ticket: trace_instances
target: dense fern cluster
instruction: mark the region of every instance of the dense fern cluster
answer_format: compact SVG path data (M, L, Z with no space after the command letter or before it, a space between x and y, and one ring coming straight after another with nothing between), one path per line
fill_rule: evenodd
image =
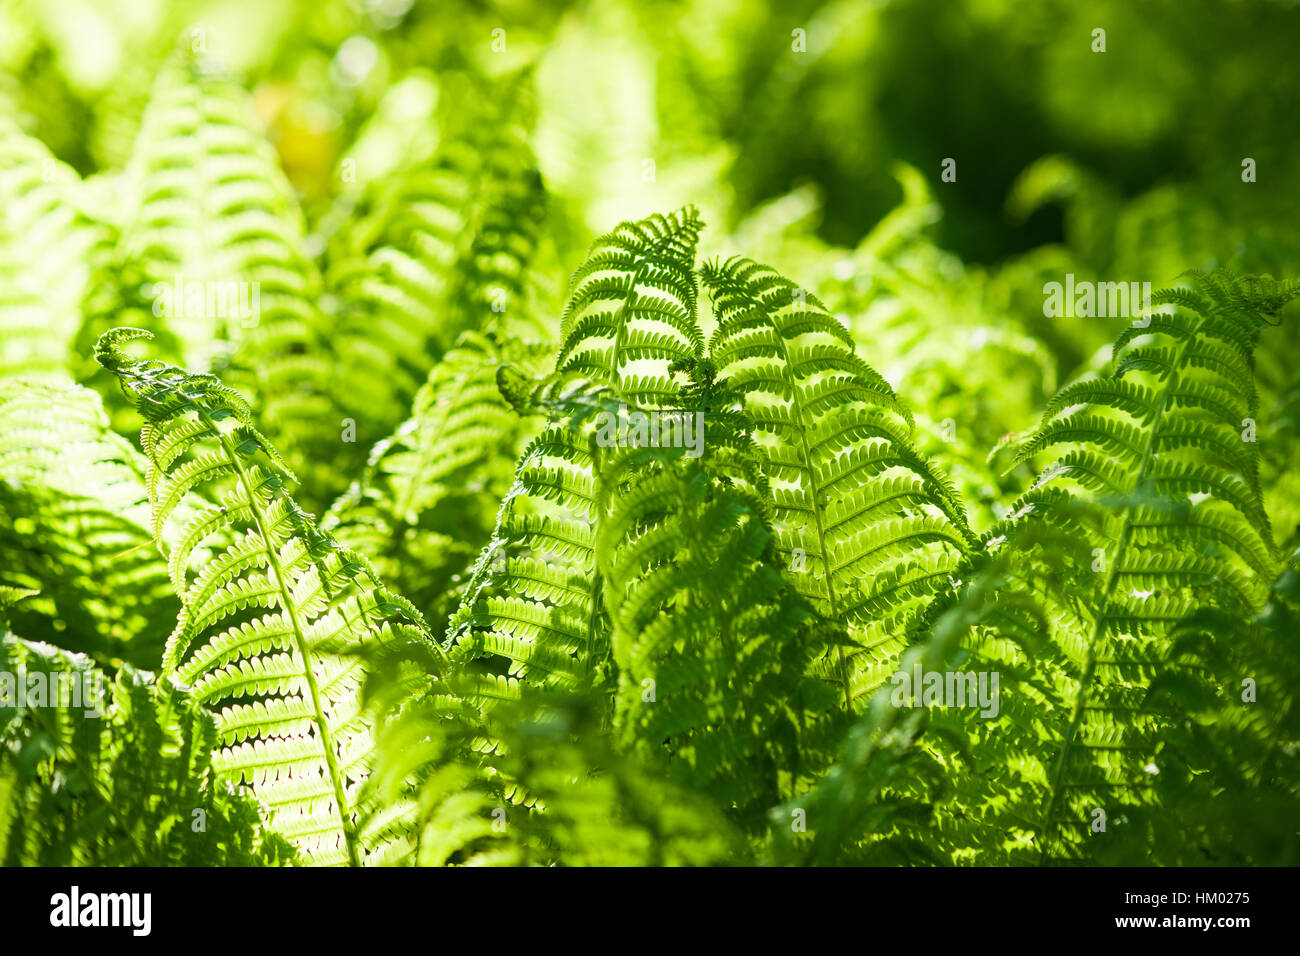
M621 223L589 244L550 193L533 148L532 76L450 72L421 124L436 122L436 140L413 137L378 177L341 153L334 196L303 207L256 119L254 98L212 59L190 50L160 68L123 168L83 179L15 121L0 116L0 851L4 863L631 865L750 863L1294 863L1300 859L1296 629L1300 608L1293 451L1296 387L1261 353L1288 348L1285 310L1300 284L1215 269L1184 273L1093 357L1058 369L1058 356L1091 344L1090 331L1065 344L1012 317L1010 297L1037 265L962 276L928 234L937 210L917 170L899 168L905 200L854 249L827 251L776 241L761 221L709 230L694 205ZM46 692L65 683L104 692L96 707L73 707ZM809 286L750 258L771 244Z

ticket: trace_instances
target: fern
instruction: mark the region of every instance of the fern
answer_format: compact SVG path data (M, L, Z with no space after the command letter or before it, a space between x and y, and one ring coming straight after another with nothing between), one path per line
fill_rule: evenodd
M617 485L598 542L612 628L612 651L619 672L614 727L624 746L652 764L663 759L680 780L734 811L738 820L751 831L765 829L767 809L806 786L823 768L834 745L836 700L833 688L810 675L815 658L846 638L780 581L764 506L706 464L668 460L656 470L643 453L630 455L617 469L640 476Z
M911 416L885 381L854 353L852 338L816 299L772 271L742 259L706 264L700 275L716 304L718 327L710 343L710 356L742 397L745 410L754 420L760 446L767 452L776 505L774 523L792 584L827 616L857 629L862 648L847 654L842 646L824 670L840 685L846 707L879 684L897 662L898 636L928 597L944 587L966 553L979 549L979 543L966 526L963 508L949 480L918 454L910 440Z
M82 657L46 645L5 636L0 643L0 681L5 684L5 699L0 702L0 859L7 865L69 866L174 865L276 865L295 861L293 850L277 836L263 832L255 805L217 780L210 765L216 736L211 717L168 683L151 683L144 674L125 667L113 682Z
M430 367L467 330L537 336L535 290L525 271L538 250L546 207L544 194L521 123L528 113L526 89L519 80L473 88L482 105L468 113L447 112L448 130L436 155L375 188L372 213L356 222L335 254L327 279L339 312L332 339L339 366L335 372L338 401L356 425L357 442L374 443L399 423Z
M444 700L447 684L437 679L405 701L399 718L385 724L380 746L383 756L374 779L382 795L380 805L409 807L408 828L416 834L411 859L419 865L503 866L530 865L600 866L707 865L733 861L745 855L741 836L707 799L664 781L657 771L614 750L601 726L601 704L580 696L547 696L497 710L495 725L504 756L479 754L477 722L471 717L449 721ZM446 663L423 657L426 677Z
M145 484L146 463L130 444L110 430L99 396L73 385L0 383L0 552L5 558L0 580L41 592L14 610L14 621L23 634L96 656L103 663L122 657L142 667L154 666L179 609L168 580L166 565L153 544Z
M168 555L169 572L183 608L163 658L163 675L192 688L195 699L214 710L221 748L215 762L222 776L249 784L272 815L277 831L291 839L311 862L359 864L371 849L355 826L356 795L367 773L372 743L367 721L357 702L361 665L338 655L341 650L385 639L390 633L424 629L418 613L403 599L382 588L366 561L314 527L287 492L292 476L252 422L248 404L210 375L192 375L163 362L133 360L120 346L149 333L124 328L105 334L96 352L100 363L114 372L146 421L141 440L150 462L148 481L156 542L186 496L206 490L212 497L184 527ZM204 546L215 552L200 564L196 559Z
M104 234L83 208L82 183L74 171L58 160L39 142L23 134L11 119L0 115L0 376L58 380L71 369L69 349L84 298L89 294L91 279L90 256L104 239Z
M596 243L575 276L562 327L562 342L549 392L558 399L557 416L526 447L516 467L512 486L501 504L495 533L474 567L463 602L447 627L455 658L505 661L505 672L484 683L484 697L516 699L521 678L545 689L593 687L608 673L609 635L595 553L599 518L594 429L590 418L570 423L574 411L567 402L591 386L613 386L628 402L648 399L668 403L679 396L681 384L669 365L698 353L703 344L693 312L696 300L692 265L700 224L693 209L667 217L657 215L640 223L626 223ZM673 332L656 332L655 323L671 320Z
M294 194L265 138L253 126L251 98L223 75L213 71L208 57L179 53L158 77L125 176L126 194L117 252L118 298L103 303L88 324L98 334L107 323L120 322L124 311L177 345L169 352L189 367L223 370L231 382L258 395L257 420L303 477L304 490L314 506L336 486L338 474L324 463L337 451L344 414L333 405L328 331L319 306L323 285L315 265L305 256L304 225Z
M1261 327L1300 287L1232 278L1222 274L1193 274L1192 290L1164 290L1153 297L1153 304L1174 306L1119 335L1109 374L1065 387L1050 404L1042 425L1018 443L1018 461L1063 446L1056 465L1012 506L1014 511L1081 537L1094 547L1091 581L1083 577L1072 585L1079 623L1056 634L1067 661L1069 715L1056 728L1058 749L1042 801L1043 853L1077 855L1090 811L1145 791L1160 722L1139 700L1167 641L1169 626L1202 605L1248 614L1265 596L1257 582L1271 578L1278 560L1260 498L1257 447L1242 438L1243 419L1253 417L1257 402L1251 376L1251 358Z
M410 418L373 449L364 475L327 513L322 526L348 547L370 557L379 573L432 618L445 620L453 608L446 605L460 571L470 564L491 533L496 506L508 489L510 473L501 463L513 457L520 421L500 394L496 381L498 350L486 338L467 332L456 347L446 354L417 393Z
M1199 610L1173 628L1169 652L1147 692L1148 703L1163 712L1167 729L1157 760L1159 773L1154 780L1160 811L1130 814L1123 840L1109 840L1097 855L1100 862L1124 864L1177 847L1173 862L1185 865L1293 865L1300 852L1300 837L1271 825L1275 819L1296 819L1300 804L1300 786L1294 756L1300 734L1300 719L1291 690L1299 677L1292 645L1300 603L1297 588L1300 555L1292 553L1270 592L1267 604L1249 619L1215 609Z

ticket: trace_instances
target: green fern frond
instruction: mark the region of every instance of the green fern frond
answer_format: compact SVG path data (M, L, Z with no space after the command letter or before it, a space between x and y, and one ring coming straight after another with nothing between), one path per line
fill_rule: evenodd
M201 57L178 55L159 75L125 174L124 221L118 250L125 303L140 307L153 331L165 330L181 342L180 360L203 369L229 361L229 353L245 345L259 325L311 327L320 281L300 251L304 226L296 201L268 142L253 128L250 97L223 76L210 72ZM248 288L227 288L243 282Z
M679 386L668 369L673 363L702 358L704 344L696 313L698 295L694 272L695 250L702 224L695 209L689 206L667 216L657 214L640 221L624 223L594 243L585 261L575 273L563 318L556 374L566 379L613 387L631 405L666 408L678 399Z
M223 777L249 784L273 816L274 826L315 863L361 862L367 850L356 829L356 797L367 772L372 743L368 723L356 697L362 676L361 663L340 653L387 639L392 632L424 634L423 620L408 602L383 588L365 559L339 546L288 496L292 476L253 423L248 403L211 375L191 374L163 362L135 360L121 349L126 342L150 335L142 330L120 328L102 336L95 357L115 374L146 421L141 439L150 463L148 482L155 540L162 544L167 525L188 495L202 492L208 501L182 528L168 555L169 571L183 607L163 660L163 675L191 688L195 699L214 710L221 749L214 761ZM211 546L213 555L200 562L199 548Z
M1098 853L1099 863L1140 864L1157 852L1173 865L1293 865L1300 856L1300 835L1294 821L1300 818L1300 779L1294 754L1300 743L1300 709L1296 708L1294 690L1300 676L1293 644L1300 621L1300 553L1293 553L1272 587L1267 604L1250 619L1215 609L1199 610L1172 629L1170 651L1148 689L1146 703L1164 712L1167 731L1150 768L1160 806L1128 814L1121 839L1108 840ZM1278 830L1277 820L1292 821L1288 830Z
M321 526L346 546L371 558L383 580L391 582L432 620L447 620L459 572L471 563L491 534L497 506L508 490L512 472L502 464L514 459L521 420L502 397L496 381L500 358L498 349L483 336L468 332L438 363L416 396L409 420L373 449L365 473L325 516Z
M332 337L338 367L334 370L338 402L355 421L362 448L380 439L399 423L431 367L466 330L534 340L554 333L537 322L539 291L527 272L542 245L547 198L528 143L528 95L524 77L492 84L478 83L469 99L478 105L468 112L463 98L447 107L447 129L435 156L402 172L393 183L380 185L371 201L374 209L347 232L327 276L339 313Z
M345 414L335 406L330 338L320 306L323 282L305 251L305 226L293 189L280 168L274 149L254 124L252 98L231 80L211 71L207 57L178 54L159 75L127 168L122 230L117 253L118 299L101 305L88 322L97 334L110 324L121 324L123 309L135 321L177 342L174 357L187 367L222 370L227 381L258 396L257 419L301 477L305 494L314 507L343 483L328 462L337 457Z
M157 683L127 666L113 682L82 657L46 645L5 636L0 639L0 859L5 865L70 866L181 865L223 866L276 865L296 862L294 850L278 836L264 831L255 805L216 778L211 767L217 736L211 716L165 680Z
M494 535L472 570L463 602L448 624L448 638L456 659L494 662L483 700L517 698L519 679L547 689L593 687L608 673L609 627L594 555L600 515L599 466L593 417L601 405L588 397L607 388L603 401L666 408L683 399L683 375L672 364L698 355L703 342L695 315L694 252L700 225L693 209L623 225L594 243L588 258L575 274L563 326L563 341L552 378L530 399L552 419L526 447L516 467L512 486L502 502ZM652 324L671 315L673 332L651 347Z
M484 754L479 744L480 727L473 709L449 717L448 690L457 680L446 671L446 661L423 650L411 662L424 680L423 690L403 699L396 719L384 721L379 744L380 761L372 781L382 795L374 803L397 810L397 826L415 835L408 859L418 865L500 866L528 865L609 866L709 865L743 860L747 853L736 829L709 801L665 779L656 766L646 767L613 749L603 726L604 702L573 695L544 695L498 708L493 715L500 751Z
M178 610L163 560L153 542L145 482L146 462L128 442L112 432L98 394L75 385L8 382L0 384L0 556L3 581L37 588L41 595L15 611L15 624L25 635L108 660L121 657L143 667L155 667Z
M70 354L83 302L90 289L93 255L105 240L105 234L82 208L81 180L73 170L55 158L42 143L24 134L11 119L0 115L0 376L59 380L71 370Z
M848 653L841 647L825 672L839 684L847 706L874 688L891 671L901 647L896 638L931 595L944 588L966 553L979 549L979 542L966 526L962 504L949 479L917 453L910 437L911 415L884 379L855 354L851 336L817 299L769 269L743 259L707 263L699 274L715 305L719 325L710 342L710 355L756 425L756 440L767 455L775 499L774 524L780 549L794 587L831 619L850 626L867 651Z
M1022 812L1042 790L1043 717L1061 706L1054 684L1040 673L1057 659L1044 637L1051 627L1034 589L1018 578L1014 548L982 559L955 593L939 593L927 607L891 679L876 691L866 709L847 734L838 759L815 786L772 812L771 861L820 865L1003 864L1023 857L1034 838L1033 824ZM950 700L926 704L923 685L935 673L946 682L950 674L982 676L992 701ZM802 831L791 828L792 817L802 820Z
M811 783L833 754L837 711L834 689L811 676L813 661L847 639L841 629L823 619L780 578L764 504L699 461L682 460L666 449L657 468L639 453L633 479L617 482L596 544L612 628L612 652L619 671L614 727L624 746L650 762L665 761L678 780L733 811L746 829L763 830L767 809Z
M1053 637L1067 659L1060 677L1069 707L1054 723L1055 757L1043 796L1040 850L1069 860L1081 854L1090 812L1132 803L1140 807L1149 799L1149 768L1159 744L1162 717L1140 700L1167 648L1171 625L1201 606L1247 616L1262 603L1279 559L1261 499L1258 450L1245 428L1258 406L1251 373L1255 341L1282 303L1300 293L1300 285L1193 272L1190 290L1165 290L1152 299L1163 310L1125 330L1116 342L1112 369L1098 379L1067 386L1050 405L1041 425L1018 442L1017 462L1051 450L1058 459L1013 506L1009 527L1040 521L1074 535L1094 549L1091 569L1070 582L1068 597L1056 596L1067 622Z

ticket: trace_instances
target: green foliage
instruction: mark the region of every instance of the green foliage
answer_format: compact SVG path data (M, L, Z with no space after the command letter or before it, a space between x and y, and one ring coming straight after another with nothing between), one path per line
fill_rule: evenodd
M256 806L218 779L211 762L218 738L210 715L174 686L125 666L112 681L80 655L6 635L0 642L0 673L4 673L0 716L4 745L0 752L0 858L5 865L76 866L169 865L215 866L282 865L296 861L294 851L280 837L263 831ZM56 694L76 705L55 706Z
M498 504L508 489L511 473L506 464L514 452L520 423L497 387L498 348L482 336L467 332L455 348L446 353L414 397L411 417L386 438L376 444L362 476L323 518L322 525L348 547L370 557L379 573L418 606L430 621L444 621L454 608L447 606L460 573L486 542L492 529Z
M965 524L964 509L950 481L919 455L910 441L911 416L882 377L854 354L852 337L816 299L772 271L745 260L710 264L701 269L702 282L714 300L719 323L709 353L733 388L742 393L745 411L753 418L772 478L783 483L774 493L779 543L796 587L833 620L860 628L861 650L847 655L840 647L833 667L847 705L875 687L892 669L911 615L945 584L965 553L980 546Z
M339 653L387 638L391 630L422 630L422 618L408 602L383 588L366 559L341 547L303 512L287 492L294 477L252 422L248 403L211 375L190 374L158 360L134 361L120 346L150 333L136 328L106 332L95 353L101 364L113 371L145 420L142 442L150 463L147 476L154 540L162 547L168 523L181 518L176 509L190 494L207 500L181 527L167 555L169 576L183 606L162 658L162 675L191 689L194 699L214 710L221 749L214 762L224 777L250 785L276 821L277 830L295 841L310 862L359 862L366 848L354 820L356 796L368 770L371 746L368 724L358 705L359 666Z
M22 634L106 659L123 658L143 667L155 667L178 610L164 562L154 544L145 488L146 463L125 439L112 432L97 393L72 385L0 383L0 542L12 559L5 568L4 581L40 592L10 612Z
M86 259L101 238L92 220L83 210L82 180L65 164L57 160L42 143L24 135L9 117L0 116L0 290L0 327L5 331L0 347L0 375L30 378L56 378L68 368L71 338L91 279Z
M1297 17L1285 4L1246 0L1234 6L1099 3L1112 48L1093 55L1087 17L1059 0L1026 9L984 0L811 4L368 4L282 0L165 4L144 14L103 0L0 0L0 751L0 859L11 865L1293 865L1300 860L1296 628L1300 620L1300 401L1294 307L1297 252L1294 133L1274 121L1300 88L1284 54ZM1045 308L1050 282L1153 282L1152 310L1118 316ZM27 690L33 672L55 685L106 688L102 709ZM1207 101L1190 80L1208 70L1223 95Z

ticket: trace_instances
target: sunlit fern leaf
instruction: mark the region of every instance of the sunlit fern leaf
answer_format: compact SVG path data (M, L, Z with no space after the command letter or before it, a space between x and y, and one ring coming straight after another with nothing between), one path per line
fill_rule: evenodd
M363 449L388 434L408 412L409 403L433 364L466 330L535 339L546 333L534 314L536 290L527 270L542 243L547 198L528 143L528 99L523 79L476 85L472 108L463 99L446 106L448 127L436 155L378 186L372 214L353 225L329 270L329 285L340 315L331 337L338 360L335 377L337 399L356 424L356 439Z
M863 648L850 653L839 647L824 670L840 686L846 706L872 690L895 666L909 620L932 594L949 586L949 578L965 554L980 547L966 525L962 505L948 478L917 453L910 437L911 416L884 379L854 353L852 337L818 300L769 269L744 259L707 263L700 271L702 283L714 302L719 325L710 342L710 356L755 422L758 445L767 453L775 503L774 523L778 544L795 588L831 619L852 627Z
M681 398L685 375L669 368L672 363L699 355L702 343L695 314L694 251L701 223L689 207L677 213L624 224L594 243L588 258L575 274L563 328L563 343L552 378L538 393L551 420L525 449L515 469L513 484L502 502L493 537L473 567L462 604L448 624L448 639L458 660L484 660L483 701L516 699L519 679L550 689L595 686L608 672L608 626L594 554L598 520L594 414L598 407L583 400L591 389L608 389L611 400L669 408ZM665 316L671 316L670 332L656 331Z
M484 336L469 332L440 360L415 396L411 417L390 436L375 446L364 474L334 505L321 524L346 546L368 556L381 576L420 608L429 620L443 623L454 608L456 577L470 564L491 535L499 503L508 490L521 422L497 388L498 349Z
M699 460L682 459L680 450L631 450L622 462L606 465L611 496L597 543L612 629L612 650L618 673L615 731L623 745L651 763L663 760L679 782L709 796L752 832L765 829L767 809L811 783L831 760L838 708L835 689L810 674L814 660L846 639L842 629L822 618L780 578L764 503L728 476L727 456L711 452Z
M165 680L157 683L127 666L111 681L83 656L61 651L49 645L4 636L0 638L0 860L6 865L77 866L180 865L273 865L295 862L294 850L278 836L264 831L255 804L215 777L211 764L217 737L211 716Z
M168 581L166 564L153 542L145 484L146 460L125 440L111 431L98 394L78 386L47 383L0 383L0 568L0 581L37 588L41 595L15 609L15 624L24 635L104 658L123 657L141 667L156 667L179 608Z
M104 240L104 233L81 208L81 182L75 171L56 159L42 143L24 134L10 118L0 115L0 377L59 379L70 370L70 351L91 277L91 254Z
M369 722L356 697L363 667L342 652L389 639L393 632L422 635L424 622L409 603L383 587L363 557L340 547L329 534L319 530L288 494L292 476L254 425L246 401L211 375L193 374L156 360L136 361L120 347L149 333L119 328L102 336L96 355L115 374L145 420L141 442L150 461L148 479L155 539L160 542L186 496L204 491L209 502L183 528L168 553L169 571L183 608L164 655L163 675L191 688L196 699L214 710L221 748L214 762L224 778L248 783L272 815L274 829L292 841L310 861L319 863L362 862L370 850L356 830L356 795L367 774L372 744ZM195 560L196 550L221 535L220 551L205 562Z
M185 363L205 368L228 359L228 353L242 344L266 316L278 321L285 310L304 322L316 293L313 272L298 250L303 229L293 192L279 167L272 146L253 127L250 98L237 85L214 71L203 57L178 54L159 74L127 170L120 254L126 303L143 306L156 324L179 338Z
M303 220L293 189L281 171L274 149L254 124L251 97L231 80L213 71L211 58L179 52L158 76L125 176L126 188L117 266L119 300L101 307L89 320L95 334L122 321L122 307L130 308L129 319L174 337L180 346L175 357L189 367L224 371L225 379L256 396L256 419L300 476L308 503L314 508L345 483L332 463L340 450L344 414L334 408L332 346L318 305L322 292L320 275L305 253Z
M671 363L702 358L704 344L696 313L698 293L694 273L695 250L702 224L694 207L689 206L669 215L654 215L636 222L625 222L593 244L584 263L575 272L561 330L562 341L556 365L557 376L615 387L626 401L637 406L666 407L678 399L678 386L669 371Z
M1047 651L1043 638L1047 625L1036 594L1013 574L1011 554L982 560L958 592L936 594L890 681L877 690L846 738L837 762L811 790L773 811L772 861L780 863L825 864L1003 864L1033 839L1032 825L1015 813L1027 801L1024 792L1041 793L1043 716L1059 703L1034 668ZM926 704L924 675L970 674L977 682L982 672L987 693L981 702L979 686L964 685L961 698ZM805 829L792 831L790 820L800 813Z
M1224 273L1191 273L1191 288L1163 290L1152 298L1159 310L1120 333L1109 368L1102 376L1065 387L1051 403L1041 425L1015 443L1018 462L1052 451L1057 460L1013 506L1008 527L1043 521L1093 548L1090 572L1081 570L1056 600L1063 619L1052 636L1068 664L1060 676L1069 710L1057 716L1052 732L1055 754L1040 812L1040 851L1050 858L1079 859L1096 810L1151 801L1150 765L1159 745L1162 717L1143 698L1168 645L1169 626L1201 607L1247 616L1264 600L1279 559L1261 502L1257 446L1243 429L1257 411L1251 359L1260 332L1285 302L1300 293L1300 283L1236 278ZM1055 560L1030 548L1021 553L1025 564Z
M1164 712L1166 728L1161 746L1147 769L1160 805L1127 812L1120 831L1097 848L1096 859L1105 864L1144 865L1154 859L1164 865L1295 865L1300 858L1300 761L1300 709L1296 703L1296 688L1300 683L1300 658L1296 656L1295 637L1300 631L1300 553L1292 553L1260 612L1250 618L1216 609L1201 609L1173 627L1169 652L1148 690L1147 703Z
M541 686L580 686L590 681L607 651L606 623L595 583L592 459L583 437L562 424L550 425L527 446L515 471L514 482L501 504L494 534L472 569L463 602L448 624L448 637L457 660L484 659L492 668L485 676L483 700L516 698L520 678Z

